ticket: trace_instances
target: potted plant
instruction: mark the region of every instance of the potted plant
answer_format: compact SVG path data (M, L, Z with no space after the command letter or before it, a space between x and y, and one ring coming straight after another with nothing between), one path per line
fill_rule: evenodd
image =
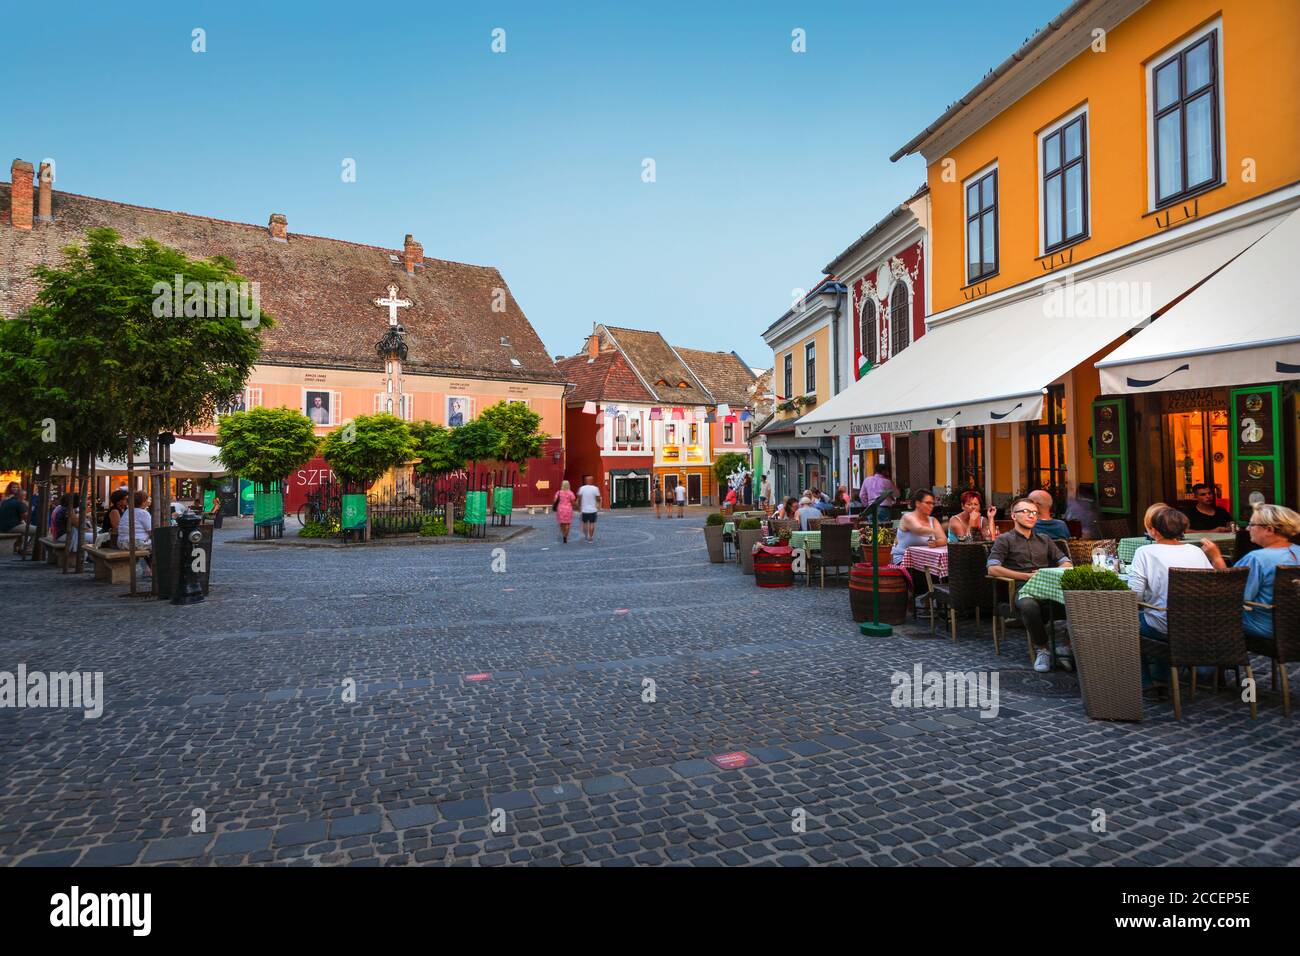
M894 528L887 526L880 526L876 529L874 544L872 540L872 529L868 523L864 523L860 530L863 558L863 562L867 564L876 564L882 567L892 564L892 548L896 540L896 532Z
M1107 569L1084 566L1064 571L1061 581L1070 634L1086 712L1093 719L1142 720L1141 675L1138 597L1117 574Z
M723 547L724 525L727 519L722 513L711 513L706 517L704 531L705 539L708 556L711 563L723 563Z
M753 574L753 549L762 539L761 520L754 518L743 519L737 523L737 546L741 561L742 571L747 574Z

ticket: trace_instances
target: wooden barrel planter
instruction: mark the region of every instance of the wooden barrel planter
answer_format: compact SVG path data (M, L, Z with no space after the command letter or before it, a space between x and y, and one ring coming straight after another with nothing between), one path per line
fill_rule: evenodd
M909 583L901 568L894 566L878 568L879 612L879 622L897 625L905 624L909 595ZM861 623L872 619L872 586L873 566L868 563L859 563L854 565L850 572L849 593L853 621Z
M793 549L787 546L759 545L754 552L753 557L754 572L757 586L763 588L781 588L793 586L793 573L792 569Z

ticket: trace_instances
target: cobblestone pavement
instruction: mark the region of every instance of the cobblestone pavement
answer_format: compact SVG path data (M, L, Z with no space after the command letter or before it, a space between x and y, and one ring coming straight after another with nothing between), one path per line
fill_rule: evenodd
M494 573L492 546L312 550L230 545L243 529L219 532L212 596L192 608L119 597L122 589L0 557L0 601L6 609L0 669L103 671L107 706L99 720L68 710L0 709L0 863L9 864L640 864L1294 864L1300 860L1300 718L1283 721L1279 695L1265 690L1256 722L1234 693L1199 693L1176 723L1167 704L1152 704L1142 724L1089 721L1075 690L1032 680L1019 632L1012 631L1000 659L968 623L959 645L910 624L888 638L863 638L851 621L845 589L761 590L733 564L708 564L698 514L682 520L616 514L602 516L596 542L560 544L548 516L505 546L505 571ZM892 707L890 674L918 665L937 670L1002 670L1000 715ZM736 750L751 755L750 767L723 770L708 758ZM196 810L206 817L206 832L191 832ZM356 681L355 703L343 700L346 680Z

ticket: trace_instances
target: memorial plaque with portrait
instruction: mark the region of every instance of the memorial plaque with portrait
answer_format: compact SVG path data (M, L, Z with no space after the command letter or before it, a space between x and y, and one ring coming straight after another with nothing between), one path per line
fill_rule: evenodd
M1233 413L1234 440L1238 456L1270 456L1276 453L1275 441L1276 401L1273 389L1261 388L1257 390L1245 389L1233 391Z

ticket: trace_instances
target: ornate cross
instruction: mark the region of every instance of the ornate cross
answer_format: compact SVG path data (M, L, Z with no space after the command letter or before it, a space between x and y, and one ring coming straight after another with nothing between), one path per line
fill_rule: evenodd
M397 309L411 306L412 302L407 299L398 298L399 287L391 283L387 288L388 296L374 299L374 304L381 307L387 307L389 311L389 323L393 326L398 325L397 314Z

